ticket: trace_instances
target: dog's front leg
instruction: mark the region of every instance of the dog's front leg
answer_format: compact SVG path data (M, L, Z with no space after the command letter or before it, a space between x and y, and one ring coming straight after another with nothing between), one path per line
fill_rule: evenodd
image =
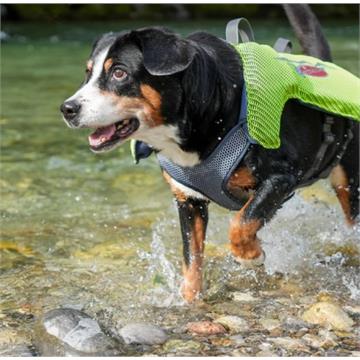
M265 257L260 244L257 233L264 224L266 220L269 220L294 188L295 182L295 178L290 175L274 175L263 181L259 187L249 199L242 209L236 214L230 225L229 237L231 242L231 249L236 260L246 267L251 267L259 265L263 263Z
M181 289L182 295L187 302L191 303L199 297L202 289L202 274L203 258L207 224L208 220L208 207L209 201L202 199L186 195L182 190L178 188L170 176L163 170L163 176L168 183L176 199L179 215L183 244L183 273L184 279Z
M208 221L208 201L191 198L186 199L177 199L182 237L183 241L183 274L184 278L181 290L184 299L188 302L192 302L198 298L202 289L202 276L203 258L207 223Z

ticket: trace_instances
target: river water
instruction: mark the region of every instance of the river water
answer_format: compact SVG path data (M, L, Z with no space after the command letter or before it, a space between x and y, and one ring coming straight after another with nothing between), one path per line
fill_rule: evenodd
M95 318L111 332L131 321L139 320L158 324L172 332L190 321L227 314L243 316L252 326L252 331L243 334L247 342L243 347L196 339L202 346L194 352L208 355L261 353L262 345L269 333L258 324L265 317L281 321L290 316L299 318L306 308L325 296L344 308L360 306L359 227L349 228L344 223L343 215L327 181L322 181L296 194L260 233L267 256L264 268L256 271L241 269L230 256L227 245L227 227L232 214L211 204L209 228L206 246L205 282L208 294L202 303L189 307L184 304L178 292L181 276L181 241L176 208L169 191L161 176L155 159L151 158L137 165L133 165L128 144L110 154L96 155L88 151L87 130L71 131L61 119L58 108L61 102L75 91L83 78L86 58L90 51L92 40L100 33L154 24L122 21L118 23L72 24L3 24L3 30L10 34L10 40L1 45L1 174L0 305L0 349L32 342L34 322L47 310L68 306L82 309ZM325 30L332 47L335 62L358 75L358 24L342 23L325 23ZM359 335L359 317L355 317L354 330L347 334L336 334L336 345L327 349L308 347L308 352L271 346L274 354L322 354L350 355L357 350L351 339ZM272 44L278 36L294 38L287 23L255 22L254 28L257 41ZM225 21L164 24L185 35L201 28L220 36L224 35ZM230 300L234 292L251 293L256 301L244 304ZM148 353L166 354L168 349L159 347ZM189 336L175 331L173 337L181 339ZM279 336L288 336L284 327Z

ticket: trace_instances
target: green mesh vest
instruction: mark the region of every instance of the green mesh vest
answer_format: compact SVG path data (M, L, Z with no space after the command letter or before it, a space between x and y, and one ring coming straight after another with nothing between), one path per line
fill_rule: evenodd
M360 121L360 79L349 72L332 63L322 61L313 57L301 55L294 55L286 53L279 53L267 45L261 45L251 42L234 45L240 55L243 62L247 96L247 123L250 136L265 148L278 148L280 144L280 121L285 102L290 99L296 99L307 105L315 107L325 112L343 117Z

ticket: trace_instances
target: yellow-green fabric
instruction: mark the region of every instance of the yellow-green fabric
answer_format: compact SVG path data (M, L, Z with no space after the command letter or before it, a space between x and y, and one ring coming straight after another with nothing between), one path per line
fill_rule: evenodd
M278 148L280 144L280 121L285 103L290 99L297 99L306 104L320 109L328 113L360 121L360 79L349 72L332 63L322 61L313 57L302 55L294 55L286 53L278 53L268 45L262 45L252 42L235 45L236 49L239 53L243 63L247 100L247 122L250 136L265 148Z

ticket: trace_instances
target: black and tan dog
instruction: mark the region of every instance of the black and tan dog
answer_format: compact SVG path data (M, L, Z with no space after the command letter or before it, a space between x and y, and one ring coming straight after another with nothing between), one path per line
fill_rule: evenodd
M183 38L163 28L152 27L131 31L103 35L94 45L90 58L87 63L86 78L80 89L60 107L65 120L71 128L92 128L96 131L89 137L90 147L93 152L110 151L129 139L137 139L149 144L167 158L179 165L191 167L206 159L219 142L238 121L244 80L241 59L233 47L221 39L205 32L198 32ZM318 153L323 141L324 113L290 99L286 104L281 118L281 147L277 149L266 149L259 145L251 145L239 166L232 175L227 186L231 193L243 201L243 206L231 222L229 234L233 254L238 261L246 265L255 265L261 263L264 257L257 233L295 189L314 182L324 175L324 170L332 168L331 179L347 220L351 225L359 212L359 143L358 124L345 118L335 122L331 130L335 138L318 162ZM164 172L164 176L176 198L178 205L184 248L184 280L182 291L184 298L191 303L201 292L202 277L201 273L206 229L208 218L208 199L201 194L181 185ZM288 5L284 9L306 54L330 61L330 51L317 20L307 5ZM352 129L354 136L350 143L346 144L348 129ZM344 143L347 147L344 153Z

